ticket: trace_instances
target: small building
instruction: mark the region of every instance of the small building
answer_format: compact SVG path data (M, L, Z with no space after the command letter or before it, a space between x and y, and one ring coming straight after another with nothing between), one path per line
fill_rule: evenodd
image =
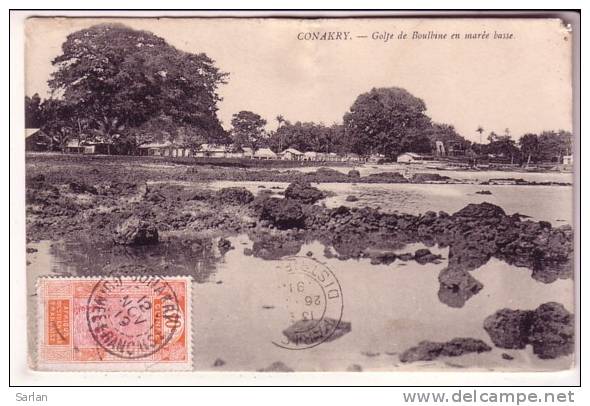
M226 158L243 158L244 156L244 152L242 148L235 146L227 146L227 151L225 155Z
M397 157L397 162L400 163L414 163L423 161L427 160L427 157L423 155L415 153L409 152L401 154Z
M155 142L142 145L138 147L139 155L144 156L171 156L173 145L169 140L164 142Z
M199 150L196 152L195 156L200 157L224 158L228 152L228 145L212 144L202 144Z
M349 162L361 162L362 160L362 159L359 154L353 153L348 153L343 156L344 160L348 161Z
M108 154L113 151L110 151L109 144L100 142L88 142L86 143L82 143L79 145L83 145L83 153L86 154Z
M278 154L279 158L285 160L300 160L304 157L304 153L301 152L294 148L288 148Z
M573 155L565 155L562 160L564 166L565 165L573 165Z
M80 140L74 139L75 140L70 140L66 143L65 147L64 152L69 153L76 153L80 154L84 153L85 146L84 145Z
M48 151L52 149L52 139L44 132L38 128L25 128L25 151L34 151L38 152L43 151Z
M260 148L254 152L253 157L257 159L276 159L278 158L277 154L268 148Z
M320 160L321 155L318 153L314 151L308 151L304 153L303 154L302 159L306 161L316 161Z
M241 148L243 152L243 157L246 158L253 158L254 154L254 152L252 148L250 147L241 147Z

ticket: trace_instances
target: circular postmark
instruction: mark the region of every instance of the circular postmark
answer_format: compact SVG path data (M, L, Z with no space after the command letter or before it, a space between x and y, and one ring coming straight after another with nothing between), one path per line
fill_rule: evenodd
M296 350L311 348L336 338L340 336L343 331L349 328L349 323L342 323L343 305L343 298L342 291L339 281L327 266L314 259L307 257L293 256L281 260L278 266L281 276L278 288L280 292L280 297L283 301L280 307L288 321L286 324L287 328L283 330L281 336L272 341L274 345L287 349Z
M180 306L176 293L163 277L151 275L138 275L134 276L111 276L100 279L94 286L88 299L86 316L89 331L96 343L111 355L121 358L130 359L145 358L159 351L181 333L184 328L184 313Z

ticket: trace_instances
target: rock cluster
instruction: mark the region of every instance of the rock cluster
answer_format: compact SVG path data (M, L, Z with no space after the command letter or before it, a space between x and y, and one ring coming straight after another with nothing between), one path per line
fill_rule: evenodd
M220 238L217 245L219 250L222 255L234 248L232 245L230 241L225 238Z
M340 321L326 317L318 320L300 320L293 324L282 332L288 338L290 342L296 345L311 345L316 343L332 341L343 336L351 331L351 322Z
M300 202L304 204L312 204L325 197L325 194L317 188L311 186L309 182L298 181L292 183L286 188L285 193L285 198L295 200Z
M245 188L241 187L231 187L227 188L224 188L218 191L216 196L221 202L225 204L240 205L244 205L249 203L254 200L254 195L249 191Z
M522 349L529 344L533 346L533 351L539 358L546 359L554 358L573 353L574 347L574 315L567 311L562 304L551 302L540 305L536 310L514 310L506 308L498 311L484 320L484 328L489 335L493 343L498 347L508 349Z
M404 363L410 363L420 361L430 361L442 356L454 357L469 353L479 353L491 351L491 347L482 340L471 338L455 338L447 342L443 342L421 341L418 345L403 352L399 357L400 361Z
M126 220L116 228L113 238L115 244L122 245L146 245L158 243L159 238L157 229L154 225L147 221L142 220L136 216L132 216Z
M269 198L262 200L259 206L260 218L261 220L268 221L272 225L280 229L284 229L303 228L305 223L305 214L302 206L297 200L273 198Z
M439 274L438 278L440 286L439 287L438 296L440 301L451 307L458 308L463 307L466 302L474 295L478 293L483 288L483 284L477 280L468 272L459 268L446 267Z
M71 181L69 184L70 189L75 193L81 194L82 193L98 194L96 187L92 186L80 181Z

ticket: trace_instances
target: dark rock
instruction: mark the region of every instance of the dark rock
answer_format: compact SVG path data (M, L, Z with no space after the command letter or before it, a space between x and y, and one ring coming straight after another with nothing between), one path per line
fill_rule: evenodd
M295 255L300 251L304 241L284 234L277 234L262 233L251 236L253 242L252 254L256 257L268 260L274 260L289 256Z
M187 194L186 200L201 201L206 201L211 200L214 196L213 192L212 192L208 190L199 190L193 192L188 195Z
M447 176L445 176L435 173L417 173L412 176L412 182L415 183L438 182L443 182L451 180L451 178Z
M253 254L253 253L252 249L248 248L244 248L243 252L244 254L244 255L248 256L252 256Z
M474 278L467 272L461 269L448 267L442 270L439 275L438 278L440 285L438 295L440 301L451 307L458 308L463 307L467 300L477 293L483 288L483 284Z
M288 338L290 342L296 345L302 344L307 345L311 345L320 342L327 342L335 340L350 332L351 330L351 322L340 321L326 317L318 320L300 320L296 322L282 332Z
M147 187L144 195L144 199L147 201L154 203L161 203L165 201L166 201L166 197L164 193L158 188L151 188Z
M139 188L136 183L124 182L118 182L114 181L112 182L108 182L99 186L98 190L99 194L104 195L108 195L116 197L126 195L133 194L137 192Z
M528 340L533 347L533 352L542 359L550 359L570 354L574 352L574 315L566 310L562 304L552 302L540 305L534 312L533 319L530 330Z
M214 362L213 366L216 367L220 367L225 365L226 363L223 359L217 358Z
M392 263L396 260L397 256L395 253L391 252L385 252L381 253L371 254L371 264L375 265L379 264L383 264L388 265Z
M408 183L408 180L401 174L397 172L383 172L381 173L377 173L371 174L363 178L367 183Z
M468 235L457 238L452 242L449 248L449 266L457 269L461 269L465 271L470 271L478 268L487 263L496 249L496 245L494 241L488 239L489 235L482 229L474 232Z
M330 168L322 167L319 168L313 173L306 174L306 179L311 182L341 182L349 180L348 176L341 172L337 170Z
M357 170L352 169L354 170L348 170L348 177L358 179L356 178L360 178L360 172Z
M306 256L311 257L313 256L313 252L312 251L308 251L306 254Z
M430 250L426 249L422 248L424 249L419 249L415 251L414 256L414 260L420 264L424 264L437 261L441 258L439 255L431 254Z
M317 188L311 186L309 182L301 181L297 181L292 183L286 188L285 193L286 198L299 201L305 204L312 204L325 197L325 194Z
M227 188L224 188L218 191L216 195L217 197L222 203L236 205L246 205L254 200L254 195L250 191L243 187L231 187Z
M114 233L113 239L115 244L124 245L148 245L157 243L159 239L158 231L154 224L143 220L133 215L117 227Z
M359 198L353 195L348 195L350 196L347 196L345 200L348 202L355 202L359 200Z
M511 349L523 349L528 344L533 345L533 351L539 358L546 359L555 358L573 353L574 349L574 316L558 303L550 302L541 305L533 311L504 309L498 311L484 320L484 328L497 347Z
M269 221L273 225L280 229L303 228L305 220L305 215L301 204L296 201L288 199L270 198L262 200L260 212L260 219Z
M502 353L501 356L503 359L508 360L513 360L514 358L514 357L506 353Z
M403 253L398 255L398 259L402 261L409 261L413 259L413 255L410 253Z
M513 310L504 308L489 316L484 321L484 328L492 341L497 347L509 349L523 349L527 345L532 321L532 311Z
M481 340L472 338L455 338L447 342L441 342L421 341L418 345L403 352L399 357L400 361L406 363L410 363L420 361L430 361L442 356L454 357L469 353L478 353L491 351L491 347Z
M347 372L362 372L363 370L361 366L357 364L351 364L351 365L347 367Z
M82 182L72 181L70 182L69 183L69 188L75 193L81 194L84 193L94 194L98 194L96 187L87 184Z
M235 247L232 246L230 241L224 238L220 238L217 245L219 250L222 255Z
M549 231L552 227L551 223L546 221L539 221L539 223L538 223L542 230L543 229L549 229Z
M36 248L28 247L26 249L27 254L28 253L34 253L39 251Z
M472 203L467 205L467 206L452 215L453 218L458 219L464 218L471 219L503 218L506 215L503 209L496 205L486 202L482 202L484 203L478 204Z
M477 194L484 195L492 195L492 192L488 190L482 190L474 192Z

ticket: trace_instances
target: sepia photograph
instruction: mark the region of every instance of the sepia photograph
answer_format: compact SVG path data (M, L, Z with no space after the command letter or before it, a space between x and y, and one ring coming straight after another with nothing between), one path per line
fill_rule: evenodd
M575 169L577 164L574 111L572 26L558 18L472 18L382 17L378 18L66 17L37 16L24 21L24 146L26 209L26 288L26 311L28 367L34 371L317 372L555 372L575 369L576 333Z

